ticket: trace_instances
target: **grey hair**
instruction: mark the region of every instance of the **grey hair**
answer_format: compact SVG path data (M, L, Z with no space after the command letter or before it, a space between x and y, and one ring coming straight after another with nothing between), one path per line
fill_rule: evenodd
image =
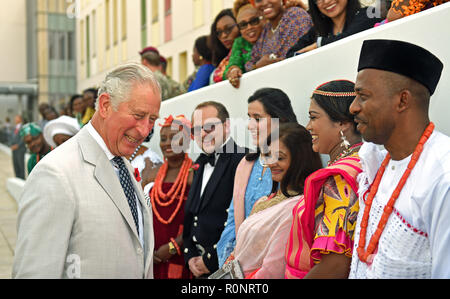
M116 68L109 73L99 87L99 96L105 93L109 95L111 99L111 103L114 110L117 110L120 103L128 101L128 97L131 91L131 88L136 84L146 85L148 84L152 86L153 90L156 94L161 95L161 90L160 86L152 72L146 67L137 63L126 63ZM99 110L99 101L96 101L96 110Z

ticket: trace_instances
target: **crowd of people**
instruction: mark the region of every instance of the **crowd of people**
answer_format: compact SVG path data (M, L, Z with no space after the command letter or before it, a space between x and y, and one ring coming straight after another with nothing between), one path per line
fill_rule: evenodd
M62 116L40 126L32 123L16 127L17 133L33 154L28 163L29 175L19 203L18 232L13 277L202 279L209 278L263 279L278 278L450 278L450 256L447 249L450 243L450 138L436 130L428 115L430 99L438 84L443 68L442 62L429 51L414 44L392 40L365 40L361 50L356 81L333 80L312 88L307 126L299 124L288 95L278 88L259 88L248 99L248 129L256 150L239 146L230 134L232 117L223 103L212 101L203 102L187 115L159 115L162 100L227 79L237 89L244 73L311 50L373 26L383 19L371 19L357 1L335 0L331 8L328 0L309 1L309 14L301 1L259 0L236 0L234 8L222 11L214 20L210 36L202 36L195 41L193 60L198 69L183 85L165 75L163 58L155 47L141 50L142 63L127 63L110 72L97 90L89 90L71 100L72 117ZM155 130L159 131L161 157L141 143L150 141ZM202 151L195 161L187 154L192 139ZM320 154L329 156L329 162L324 166ZM160 116L165 120L155 126Z

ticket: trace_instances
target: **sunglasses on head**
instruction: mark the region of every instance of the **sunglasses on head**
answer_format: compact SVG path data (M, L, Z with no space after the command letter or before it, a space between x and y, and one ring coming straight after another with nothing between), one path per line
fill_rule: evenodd
M239 30L243 30L247 28L249 26L247 25L255 26L259 24L263 18L262 16L257 16L252 18L248 21L243 21L237 24Z
M209 134L213 132L216 128L216 126L223 123L222 121L218 121L214 123L207 123L202 126L195 126L191 128L191 133L192 135L196 135L200 133L202 129L206 134Z
M219 39L225 32L225 35L229 35L233 30L236 25L237 27L237 24L232 24L234 25L231 25L227 27L223 30L218 30L216 31L216 35Z

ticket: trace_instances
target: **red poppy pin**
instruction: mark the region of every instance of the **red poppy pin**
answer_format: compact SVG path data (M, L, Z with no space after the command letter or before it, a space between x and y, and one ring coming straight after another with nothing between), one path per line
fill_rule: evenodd
M134 175L137 182L140 182L141 180L140 174L138 168L135 168L135 170Z
M198 164L193 164L191 168L190 167L189 172L193 171L197 171L199 169L200 165Z

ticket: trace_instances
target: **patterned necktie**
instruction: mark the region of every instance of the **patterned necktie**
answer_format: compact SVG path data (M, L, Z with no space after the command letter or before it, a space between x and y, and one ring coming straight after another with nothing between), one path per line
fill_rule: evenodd
M120 157L116 157L112 160L119 169L119 177L120 183L122 187L127 198L128 203L137 229L139 235L138 215L137 211L137 207L134 188L128 171L122 158Z

